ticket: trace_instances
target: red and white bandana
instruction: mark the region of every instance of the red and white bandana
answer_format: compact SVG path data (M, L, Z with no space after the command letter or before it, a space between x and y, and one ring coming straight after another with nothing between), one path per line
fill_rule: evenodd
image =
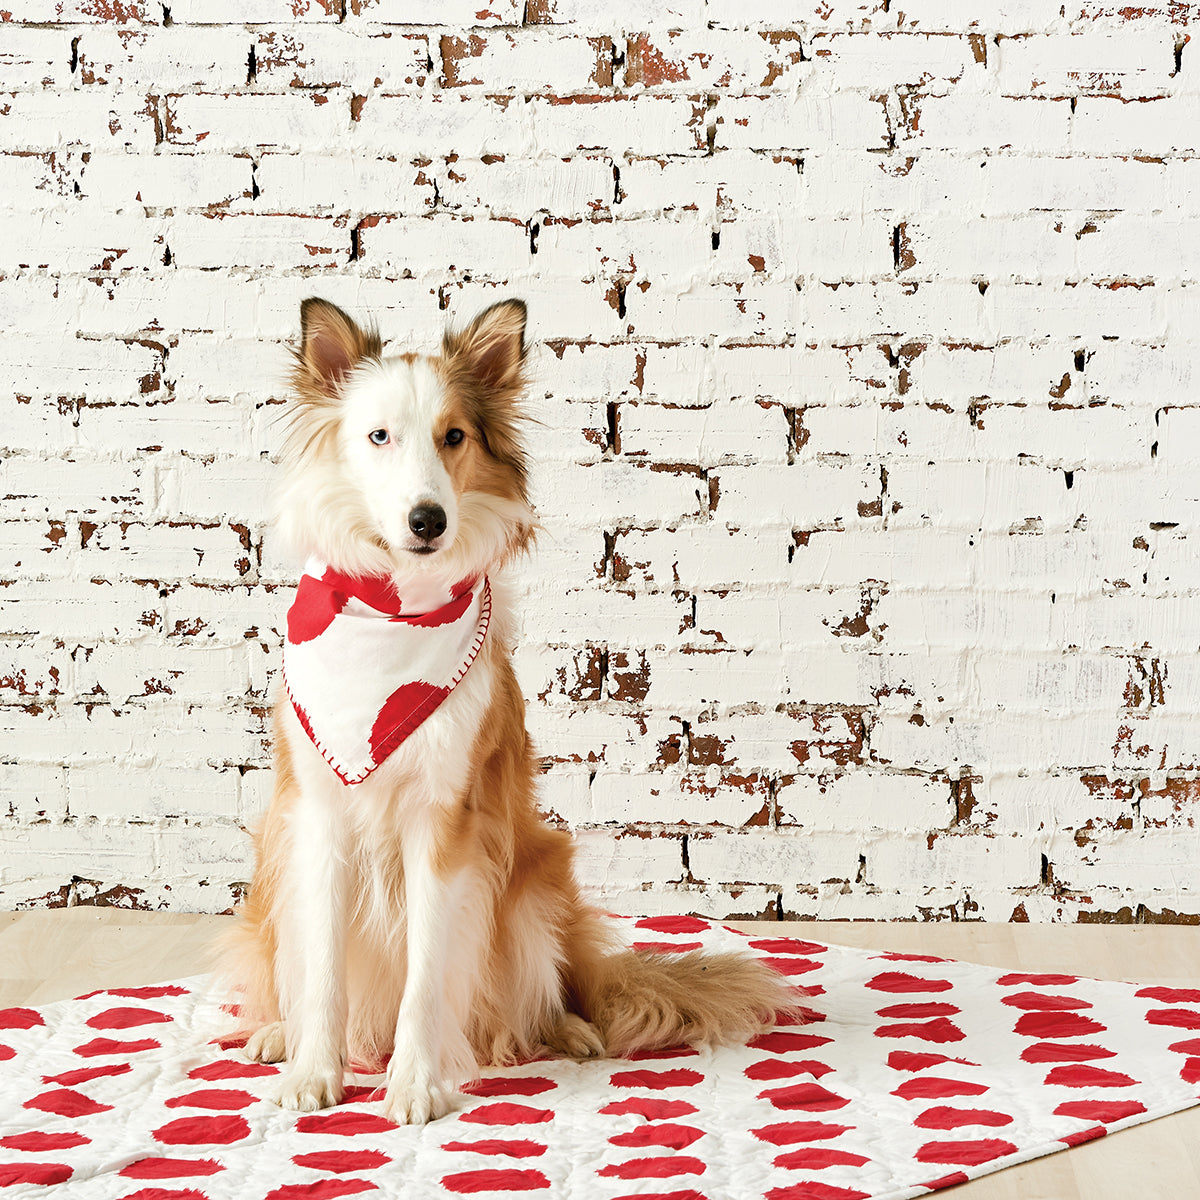
M465 674L481 648L490 620L491 599L488 578L465 581L448 593L417 587L401 595L386 577L350 577L311 559L300 581L294 603L288 612L283 668L285 686L303 728L344 784L361 783L442 703Z

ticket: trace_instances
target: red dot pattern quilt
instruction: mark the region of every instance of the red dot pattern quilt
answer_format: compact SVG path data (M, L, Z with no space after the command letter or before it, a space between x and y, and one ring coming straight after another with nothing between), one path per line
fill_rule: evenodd
M667 954L701 948L757 953L801 989L814 1020L777 1027L738 1046L668 1049L622 1061L541 1060L493 1071L464 1091L458 1111L425 1127L397 1127L380 1116L376 1076L357 1076L338 1107L307 1116L281 1110L267 1100L279 1068L245 1062L230 1032L237 1022L208 993L207 979L98 992L69 1002L0 1011L0 1199L67 1195L85 1200L288 1200L361 1195L428 1197L537 1195L594 1200L649 1196L665 1200L896 1200L918 1196L1196 1104L1200 1079L1200 990L1097 981L1068 975L1007 972L933 957L858 950L781 937L747 936L691 917L622 920L629 941Z

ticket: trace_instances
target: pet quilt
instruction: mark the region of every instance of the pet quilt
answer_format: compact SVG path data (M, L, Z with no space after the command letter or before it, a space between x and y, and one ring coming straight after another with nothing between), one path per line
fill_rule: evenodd
M542 1196L580 1200L657 1197L661 1200L893 1200L921 1196L992 1170L1065 1148L1197 1103L1200 1074L1200 990L1090 980L1065 974L1009 972L927 956L857 950L784 937L746 936L690 917L621 921L629 941L666 954L702 947L758 954L799 987L812 1019L777 1027L737 1046L680 1047L618 1061L541 1060L488 1072L464 1091L457 1111L424 1127L398 1127L383 1118L375 1098L383 1076L358 1075L339 1106L316 1114L285 1113L267 1100L279 1068L245 1061L230 1033L237 1023L207 992L207 979L97 992L69 1002L0 1011L0 1197L68 1196L82 1200L292 1200L374 1194L417 1198Z

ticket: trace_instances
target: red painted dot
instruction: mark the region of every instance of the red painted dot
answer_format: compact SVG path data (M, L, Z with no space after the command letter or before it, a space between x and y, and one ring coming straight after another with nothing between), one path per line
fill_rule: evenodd
M705 1195L693 1189L682 1189L669 1192L649 1192L639 1191L635 1194L626 1194L612 1198L612 1200L710 1200Z
M903 1071L914 1072L944 1063L953 1062L969 1066L980 1066L977 1063L932 1052L915 1052L899 1050L889 1052L887 1063L891 1068Z
M802 957L764 957L759 960L765 965L786 976L795 976L818 970L824 965L821 961Z
M778 1011L774 1014L774 1023L778 1026L785 1026L802 1025L826 1020L825 1016L807 1007L800 1007L794 1010ZM791 990L799 994L808 994L816 989L803 987L797 984L790 984ZM823 1039L828 1041L833 1039Z
M1045 1083L1071 1087L1125 1087L1135 1085L1138 1081L1126 1074L1083 1064L1066 1064L1052 1068L1045 1078Z
M806 956L828 952L828 946L818 943L785 937L754 940L749 943L751 948L770 954Z
M54 1150L71 1148L90 1143L90 1138L75 1132L48 1133L32 1131L26 1133L10 1135L0 1139L0 1145L6 1148L28 1153L40 1153Z
M64 1164L44 1163L20 1163L18 1164L0 1164L0 1188L23 1183L42 1185L42 1186L63 1183L73 1176L73 1168Z
M554 1111L506 1102L497 1102L469 1110L460 1114L459 1120L469 1123L491 1125L516 1125L544 1123L554 1120Z
M636 922L636 928L649 930L653 932L673 934L678 933L695 933L710 929L712 925L708 922L691 916L661 916L657 917L644 918Z
M136 1179L182 1178L213 1175L225 1169L221 1163L211 1159L152 1157L147 1157L128 1164L117 1173L121 1176Z
M1180 1070L1180 1077L1186 1082L1190 1084L1200 1081L1200 1057L1191 1057L1186 1059L1184 1065Z
M936 1018L925 1022L910 1022L881 1026L874 1031L874 1036L891 1038L912 1037L937 1044L964 1040L965 1034L947 1018Z
M693 1086L702 1082L705 1078L701 1073L685 1068L660 1071L639 1070L614 1073L609 1080L613 1087L644 1088L650 1090L662 1090L675 1087Z
M914 1124L920 1128L943 1129L952 1129L964 1126L977 1125L998 1127L1012 1124L1013 1117L993 1110L977 1109L961 1109L945 1106L936 1106L925 1111L914 1120Z
M1140 988L1135 994L1139 997L1148 998L1167 1003L1193 1003L1200 1002L1200 989L1188 988L1179 988L1156 986Z
M833 1111L844 1107L850 1103L849 1099L828 1090L816 1083L806 1082L768 1090L759 1093L758 1099L767 1099L776 1108L783 1110L804 1110L816 1112Z
M1020 1017L1015 1027L1016 1034L1038 1038L1078 1038L1107 1031L1105 1026L1091 1018L1076 1013L1048 1011L1050 1012L1027 1012Z
M870 1194L855 1189L826 1184L816 1181L803 1182L772 1189L765 1194L766 1200L870 1200Z
M330 567L322 577L322 582L335 589L352 595L377 611L391 615L400 613L402 609L400 598L390 579L386 576L349 576L335 571Z
M189 994L188 989L177 985L152 985L139 987L108 989L107 994L116 997L145 999L180 996Z
M305 1183L289 1184L276 1188L265 1195L264 1200L330 1200L337 1197L378 1189L376 1183L363 1179L323 1179Z
M279 1068L273 1065L260 1063L244 1062L232 1059L220 1059L189 1071L188 1078L206 1081L216 1081L233 1078L259 1077L278 1074Z
M535 1170L497 1169L483 1169L444 1176L441 1184L446 1190L459 1194L502 1191L527 1191L544 1189L550 1187L550 1182L544 1174Z
M258 1098L241 1089L202 1089L180 1096L172 1097L164 1102L165 1107L171 1108L184 1107L192 1107L223 1111L238 1110L256 1102Z
M969 1176L963 1172L954 1172L935 1180L919 1185L931 1191L943 1190L969 1181Z
M632 948L635 952L650 954L660 954L683 953L698 950L703 947L703 942L683 942L679 943L659 942L639 942L633 942Z
M25 1029L45 1025L44 1020L36 1010L29 1008L12 1007L0 1010L0 1029Z
M705 1131L689 1126L670 1123L651 1123L630 1131L615 1135L609 1138L611 1144L624 1147L661 1146L677 1150L684 1149L696 1141L705 1136Z
M514 1078L495 1077L477 1080L462 1087L463 1092L474 1096L519 1095L532 1096L554 1089L557 1085L550 1079L542 1077L522 1077Z
M699 1051L694 1047L684 1045L664 1048L639 1050L628 1053L624 1058L628 1061L637 1061L656 1060L698 1056Z
M371 730L370 745L374 762L381 762L432 712L441 704L449 693L449 689L420 680L416 680L405 684L390 695L382 707Z
M987 1085L960 1080L930 1076L919 1076L906 1081L890 1093L904 1099L916 1099L920 1098L937 1099L965 1095L969 1096L980 1095L989 1090Z
M959 1007L948 1003L923 1002L919 1003L908 1003L892 1005L875 1011L878 1016L888 1019L920 1019L939 1016L952 1016L962 1011Z
M1178 1053L1192 1055L1200 1055L1200 1038L1192 1038L1173 1043L1167 1049Z
M673 1155L668 1157L656 1157L640 1158L617 1164L611 1164L598 1170L598 1176L624 1179L661 1178L687 1174L703 1174L706 1170L706 1164L697 1158L685 1155Z
M1002 1139L977 1139L979 1140L931 1142L924 1145L915 1153L917 1161L961 1165L976 1165L1016 1153L1018 1148L1013 1144Z
M430 628L437 627L456 621L465 613L473 600L475 593L469 591L454 598L445 606L424 614L406 617L402 615L391 619L410 626Z
M301 577L293 604L287 612L287 638L290 643L299 644L313 639L323 633L345 606L348 599L347 592L330 585L331 572L327 572L320 582L307 574Z
M442 1145L443 1151L464 1151L488 1155L500 1155L517 1158L538 1157L544 1154L548 1149L546 1145L529 1140L484 1139L476 1141L451 1142Z
M815 1060L789 1061L778 1059L764 1059L752 1064L744 1070L744 1074L751 1079L761 1081L793 1077L802 1073L819 1078L835 1069L826 1064Z
M1055 1012L1088 1009L1094 1007L1090 1002L1074 997L1033 992L1022 992L1003 997L1001 1002L1006 1005L1026 1010Z
M1070 1043L1038 1042L1023 1050L1021 1056L1023 1061L1031 1063L1054 1062L1077 1062L1116 1056L1116 1052L1095 1044L1081 1043Z
M1098 1125L1088 1129L1068 1134L1057 1140L1070 1147L1086 1143L1105 1136L1108 1131L1104 1126Z
M16 1056L16 1050L9 1046L0 1043L0 1062L7 1061Z
M73 1052L80 1057L93 1057L109 1055L126 1055L161 1048L161 1043L152 1038L131 1041L106 1038L96 1038L89 1042L74 1048Z
M99 1013L88 1019L86 1023L90 1028L107 1030L112 1029L123 1029L145 1025L163 1023L172 1021L172 1017L158 1010L133 1007L119 1007Z
M42 1077L44 1083L56 1083L68 1087L97 1078L124 1074L132 1070L132 1066L127 1063L119 1063L87 1068L80 1068L55 1075Z
M99 1103L87 1096L71 1089L59 1089L43 1093L25 1102L23 1106L27 1109L34 1109L68 1117L77 1117L91 1115L113 1110L113 1106Z
M293 1155L292 1161L298 1165L313 1169L335 1173L374 1169L393 1161L389 1156L377 1150L346 1151L330 1150Z
M747 1044L750 1049L779 1053L812 1049L829 1043L834 1039L818 1035L777 1030L759 1035L751 1039Z
M217 1046L223 1050L245 1047L251 1035L247 1032L243 1031L224 1035L211 1039L209 1044ZM298 715L304 720L303 715L297 710Z
M943 957L913 953L891 952L884 952L871 957L884 960L893 961L938 963L951 961Z
M1042 987L1047 986L1063 986L1078 983L1078 977L1070 975L1045 973L1010 973L1000 977L997 982L1001 986L1011 986L1019 984L1023 984Z
M826 1147L805 1147L779 1156L774 1159L773 1165L778 1168L797 1170L817 1170L839 1165L852 1166L863 1166L871 1160L867 1157L859 1154Z
M752 1130L752 1134L758 1139L776 1145L786 1145L802 1142L826 1140L834 1138L855 1127L812 1121L778 1123Z
M695 1105L681 1100L667 1100L649 1097L635 1097L610 1103L599 1110L602 1115L618 1115L637 1114L648 1120L669 1119L692 1114L699 1111Z
M1149 1024L1190 1029L1200 1029L1200 1013L1191 1009L1162 1009L1152 1010L1146 1014L1146 1020Z
M394 1123L377 1114L355 1111L334 1111L308 1115L300 1118L296 1123L295 1128L298 1132L328 1134L343 1136L352 1136L357 1134L382 1132L398 1128Z
M939 992L952 989L953 985L950 981L942 979L928 979L903 972L886 972L877 975L863 986L870 989L890 993Z
M242 1116L182 1117L166 1124L153 1131L153 1137L158 1141L168 1145L231 1144L250 1135L250 1127Z
M208 1200L205 1194L193 1188L181 1189L154 1187L146 1187L126 1195L122 1200Z
M635 1194L626 1194L612 1198L612 1200L710 1200L705 1195L693 1189L682 1189L669 1192L649 1192L639 1191Z
M1110 1123L1147 1111L1145 1105L1136 1100L1116 1100L1110 1101L1088 1100L1063 1102L1054 1109L1054 1114Z

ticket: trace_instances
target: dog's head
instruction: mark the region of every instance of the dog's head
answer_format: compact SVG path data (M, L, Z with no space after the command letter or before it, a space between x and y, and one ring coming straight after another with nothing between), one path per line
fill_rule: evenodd
M338 307L314 297L301 305L302 343L291 379L295 400L284 462L285 478L278 517L282 532L296 548L350 574L420 575L451 583L496 567L530 542L535 521L528 503L518 401L523 390L525 304L513 299L491 306L460 332L445 334L439 355L383 357L378 332L361 328Z

